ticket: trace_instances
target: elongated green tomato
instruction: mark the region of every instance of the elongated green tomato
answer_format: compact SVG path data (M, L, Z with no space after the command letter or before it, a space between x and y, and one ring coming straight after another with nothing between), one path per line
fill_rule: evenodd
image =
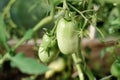
M111 69L111 74L116 77L120 77L120 61L118 60L117 60L112 64Z
M76 21L74 20L68 21L63 18L61 18L58 23L57 28L57 33L56 31L57 38L58 46L60 50L63 54L69 54L77 52L78 44L78 36L77 32L78 26Z
M43 63L47 63L54 59L58 54L59 52L57 45L57 41L55 37L53 36L51 37L46 34L43 36L42 42L39 48L39 54L38 54L40 59Z

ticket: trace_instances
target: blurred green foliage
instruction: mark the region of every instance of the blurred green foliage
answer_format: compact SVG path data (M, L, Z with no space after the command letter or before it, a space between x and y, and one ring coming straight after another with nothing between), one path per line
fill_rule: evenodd
M0 0L0 12L2 12L3 8L6 6L9 1L10 0Z
M17 0L13 5L11 8L11 16L13 17L11 17L13 20L17 25L18 26L23 27L30 28L34 26L42 19L47 16L50 9L50 7L47 0L29 0L31 1L27 0Z

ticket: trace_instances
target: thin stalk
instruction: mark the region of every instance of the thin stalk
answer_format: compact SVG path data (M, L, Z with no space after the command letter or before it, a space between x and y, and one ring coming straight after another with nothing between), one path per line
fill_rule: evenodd
M92 12L96 11L91 9L89 10L80 11L82 12L80 13Z
M81 39L78 37L78 43L79 45L78 45L78 55L80 60L81 59L83 63L85 63L85 59L84 59L84 56L82 55L82 51L81 48L83 48L81 47ZM79 36L79 35L78 35Z
M74 10L80 14L84 19L88 21L88 19L84 16L85 15L81 12L76 8L70 4L68 3L69 6Z
M96 29L100 34L103 40L104 39L105 39L104 35L101 30L97 27L95 26Z
M99 80L108 80L113 76L111 75L104 77L101 79Z
M25 41L25 37L23 37L12 49L12 51L14 51Z
M53 20L52 16L49 16L45 18L38 23L33 29L34 33L35 32L41 28L46 24L51 22Z
M10 58L10 57L9 53L6 53L0 60L0 64L1 66L4 62L5 61Z
M55 15L53 19L56 20L62 17L65 13L65 10L67 9L63 9L63 10L56 15Z
M58 25L58 19L55 23L55 25L51 31L51 35L54 35L52 34L56 33L57 23Z
M65 0L63 0L63 9L68 9L69 10L67 3L67 1Z
M73 53L72 55L73 61L74 61L78 72L79 78L80 80L84 80L84 75L82 69L82 65L81 65L84 61L84 59L81 53L81 49L80 51L81 47L81 45L78 45L78 49L77 53ZM78 44L80 44L80 38L78 38Z
M83 13L76 8L70 4L68 2L68 4L71 8L77 12L84 18L85 22L81 30L82 32L85 27L87 23L87 22L91 23L84 15Z
M54 5L52 0L49 0L51 8L51 10L50 14L53 18L54 16L54 8L55 10Z
M84 76L80 65L78 62L80 62L80 61L77 57L75 53L72 54L73 61L74 61L78 72L79 78L80 80L84 80Z

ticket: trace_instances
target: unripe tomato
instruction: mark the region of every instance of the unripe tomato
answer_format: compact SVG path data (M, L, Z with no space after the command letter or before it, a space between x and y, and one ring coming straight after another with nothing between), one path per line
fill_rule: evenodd
M47 63L54 59L58 54L59 52L57 45L57 41L55 37L54 36L50 36L46 34L44 34L41 45L40 44L39 50L39 54L38 54L40 59L43 63Z
M48 66L50 70L48 70L45 74L45 78L49 78L53 76L56 72L62 72L65 68L65 62L63 58L59 58L55 60L48 65Z
M49 52L44 49L46 48L40 47L39 50L39 56L40 60L44 63L47 63L54 59L58 54L58 50L54 49L51 49Z
M78 45L78 37L77 32L78 26L76 21L74 20L72 20L68 21L63 18L61 18L58 23L57 27L57 31L56 35L57 33L57 38L58 46L61 52L65 54L69 54L74 53L77 51Z
M50 70L45 73L45 78L48 79L52 77L55 73L55 71L54 70Z
M62 72L60 71L64 70L65 66L65 62L63 58L59 58L49 64L48 67L56 72Z
M120 75L120 61L118 60L117 60L112 64L111 69L111 74L116 77L119 77Z

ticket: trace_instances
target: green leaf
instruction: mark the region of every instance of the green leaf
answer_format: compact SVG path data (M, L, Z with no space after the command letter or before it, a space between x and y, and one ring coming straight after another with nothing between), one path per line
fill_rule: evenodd
M3 19L1 12L0 15L0 44L4 45L6 43L7 39L6 33L6 29Z
M19 52L19 54L18 52L16 56L19 57L25 57L25 54L23 52ZM16 67L16 63L12 62L10 63L11 67Z
M12 67L16 67L22 72L28 74L41 74L45 73L48 69L48 67L38 62L36 59L24 57L22 54L17 54L17 55L11 58L11 65Z

